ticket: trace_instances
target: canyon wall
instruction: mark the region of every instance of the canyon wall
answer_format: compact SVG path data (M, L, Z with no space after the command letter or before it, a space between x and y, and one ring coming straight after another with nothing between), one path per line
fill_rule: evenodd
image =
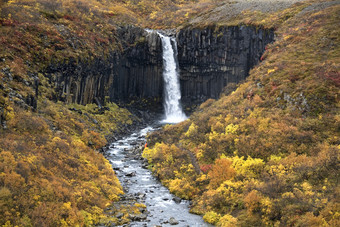
M182 30L177 34L178 46L178 57L181 74L181 81L182 99L184 103L189 102L202 101L208 98L218 98L224 87L229 83L237 83L245 79L248 75L251 68L259 62L260 58L264 51L266 45L274 40L274 32L266 30L258 29L254 27L238 26L232 27L211 27L203 29L186 29Z
M143 29L135 27L129 26L119 28L115 34L119 40L120 48L111 52L107 57L96 57L91 61L86 59L82 61L69 60L67 63L50 65L44 73L53 82L56 89L56 99L65 101L70 103L73 102L84 104L91 103L97 101L102 103L106 100L128 102L139 98L154 99L161 99L163 92L162 65L162 52L161 41L157 34L147 32Z
M120 48L110 53L108 57L97 57L90 61L85 60L78 62L72 61L62 64L51 65L44 73L56 86L56 99L83 104L91 103L96 101L102 103L106 100L118 102L127 102L138 99L146 99L162 101L163 91L163 82L162 73L163 69L161 40L156 33L149 33L140 28L130 26L119 28L116 35L120 42ZM219 28L211 27L203 29L182 29L176 35L178 47L178 59L179 63L182 100L183 104L199 103L208 98L217 98L227 84L233 82L237 83L245 79L248 75L250 68L257 64L267 44L274 40L274 32L251 27L241 26L239 27L223 27Z

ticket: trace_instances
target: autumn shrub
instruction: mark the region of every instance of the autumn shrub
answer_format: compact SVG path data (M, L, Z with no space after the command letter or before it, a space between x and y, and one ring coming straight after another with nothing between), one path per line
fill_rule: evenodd
M211 212L207 212L203 217L203 220L211 224L217 224L219 221L221 217L220 216L220 215L213 211L209 211Z
M176 178L172 180L170 180L169 185L169 189L171 193L175 194L175 195L185 199L190 199L198 192L197 188L193 186L193 182L190 181L184 178L178 179L180 178Z
M235 173L235 171L232 167L232 162L229 160L225 158L221 158L223 159L216 159L215 163L212 167L210 171L208 173L210 180L209 186L212 188L215 188L225 181L230 179L234 177Z
M233 227L237 226L237 219L235 218L231 215L227 214L220 218L217 224L217 226L222 227Z

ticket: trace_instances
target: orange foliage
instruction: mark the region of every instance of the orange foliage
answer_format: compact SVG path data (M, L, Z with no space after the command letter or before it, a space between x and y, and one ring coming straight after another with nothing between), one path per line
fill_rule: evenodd
M223 158L221 159L216 159L215 163L212 167L211 169L208 173L210 180L209 186L212 188L217 188L221 183L234 177L235 175L235 171L231 166L232 162L230 160Z

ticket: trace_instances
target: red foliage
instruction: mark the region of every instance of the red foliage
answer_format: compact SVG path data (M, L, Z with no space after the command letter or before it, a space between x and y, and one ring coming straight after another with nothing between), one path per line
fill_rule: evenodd
M205 174L209 171L211 170L212 166L211 164L204 164L200 166L201 171Z
M260 59L261 61L265 60L266 57L265 54L263 54Z

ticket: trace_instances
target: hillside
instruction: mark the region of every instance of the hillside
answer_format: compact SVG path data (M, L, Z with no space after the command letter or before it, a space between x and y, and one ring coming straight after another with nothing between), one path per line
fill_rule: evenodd
M339 191L338 187L339 151L339 1L309 1L289 0L285 1L253 0L222 1L210 0L57 0L0 0L0 226L83 226L123 224L129 222L129 214L139 213L140 204L130 205L121 210L123 218L119 220L113 215L105 214L104 210L117 204L123 191L112 167L100 152L105 145L117 136L143 124L143 120L112 102L111 97L105 96L98 101L94 94L88 95L86 102L76 98L72 87L59 77L72 77L82 70L83 75L93 74L89 82L90 86L102 78L101 65L113 68L110 61L119 54L137 47L145 48L145 38L139 34L144 28L163 29L170 28L174 30L210 27L218 29L225 26L250 26L275 30L276 41L268 46L260 64L251 71L248 80L239 85L228 84L219 100L206 100L187 121L175 126L167 126L161 131L151 135L144 156L148 158L155 172L166 186L178 196L193 200L192 212L203 214L207 222L223 226L241 225L246 226L281 225L302 226L339 225ZM97 66L90 71L84 66ZM141 107L148 106L142 101Z
M266 51L261 58L261 63L250 71L250 77L240 85L229 85L218 100L207 100L191 115L190 119L177 125L164 127L161 131L151 134L148 141L149 147L144 151L144 155L149 161L154 172L171 191L181 197L193 200L192 212L204 215L206 221L219 226L339 226L339 220L339 111L339 69L340 55L338 26L340 7L337 1L312 1L305 3L300 3L280 12L254 14L249 16L219 23L225 24L243 21L258 25L276 28L276 41L266 47ZM197 24L198 18L194 24L187 26L202 26L203 21Z

